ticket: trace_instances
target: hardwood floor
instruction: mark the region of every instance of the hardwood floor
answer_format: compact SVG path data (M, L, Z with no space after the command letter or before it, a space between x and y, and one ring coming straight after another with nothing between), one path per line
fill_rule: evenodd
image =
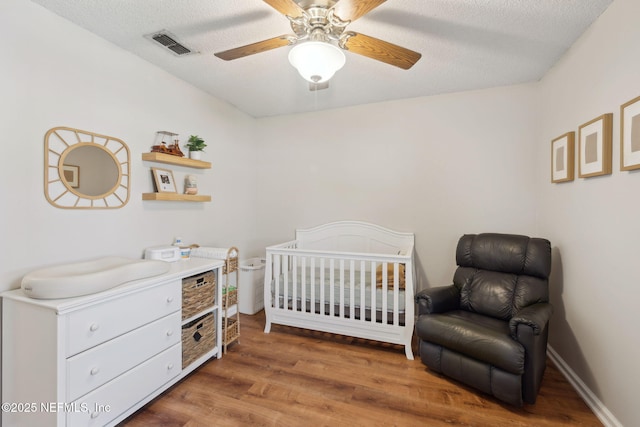
M252 316L241 316L241 342L232 345L223 359L210 361L121 424L128 427L148 426L361 426L598 426L602 425L553 364L548 362L537 404L518 408L512 407L428 370L418 359L410 361L405 358L403 347L317 332L275 325L270 334L263 334L264 311Z

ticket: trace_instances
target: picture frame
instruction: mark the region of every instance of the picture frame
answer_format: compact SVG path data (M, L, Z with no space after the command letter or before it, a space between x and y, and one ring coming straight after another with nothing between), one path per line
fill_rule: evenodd
M177 193L175 181L171 170L159 168L151 168L156 188L156 192Z
M552 140L551 145L551 183L557 183L568 182L574 180L575 159L575 132L572 131L564 134Z
M578 139L579 143L578 154L579 178L585 178L612 174L612 131L613 113L606 113L580 126Z
M75 165L66 164L62 165L63 176L62 178L68 183L71 188L79 188L79 178L80 180L79 166Z
M640 96L627 102L620 107L621 116L620 133L620 171L626 171L640 169Z

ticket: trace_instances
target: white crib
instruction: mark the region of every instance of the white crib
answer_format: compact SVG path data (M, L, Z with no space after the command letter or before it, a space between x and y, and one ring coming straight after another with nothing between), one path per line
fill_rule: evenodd
M414 293L415 279L413 258L414 234L394 231L372 224L356 221L339 221L308 229L296 229L296 240L267 247L264 295L266 320L265 333L269 333L273 323L404 345L406 357L413 361L411 343L414 326Z

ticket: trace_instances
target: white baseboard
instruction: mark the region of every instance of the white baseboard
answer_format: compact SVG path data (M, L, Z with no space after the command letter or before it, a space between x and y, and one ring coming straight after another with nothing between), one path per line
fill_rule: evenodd
M577 392L582 397L585 402L603 424L608 427L624 427L601 401L597 397L577 375L559 355L549 344L548 346L548 356Z

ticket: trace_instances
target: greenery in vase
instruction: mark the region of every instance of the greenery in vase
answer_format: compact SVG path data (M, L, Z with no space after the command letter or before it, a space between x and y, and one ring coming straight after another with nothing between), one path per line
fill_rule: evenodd
M191 135L188 140L188 142L185 146L191 151L204 151L204 149L207 145L204 141L203 139L196 135Z

